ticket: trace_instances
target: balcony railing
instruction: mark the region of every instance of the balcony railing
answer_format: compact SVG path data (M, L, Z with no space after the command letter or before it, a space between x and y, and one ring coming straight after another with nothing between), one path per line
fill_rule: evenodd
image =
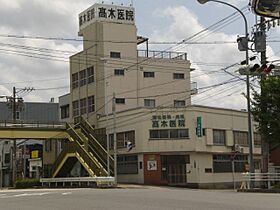
M187 53L179 52L161 51L152 51L142 50L138 50L138 57L155 58L166 59L183 60L187 60Z

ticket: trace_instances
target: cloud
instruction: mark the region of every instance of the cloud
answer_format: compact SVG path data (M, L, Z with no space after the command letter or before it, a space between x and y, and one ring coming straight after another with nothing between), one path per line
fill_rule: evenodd
M237 46L237 42L233 44L183 44L172 48L172 50L187 52L188 58L196 69L192 74L192 80L197 82L199 87L211 86L233 78L233 77L225 73L222 68L245 59L245 54L238 51ZM222 32L207 30L201 25L196 15L184 6L175 6L173 7L168 7L160 13L160 17L171 20L169 27L163 30L157 28L152 35L152 40L157 41L180 41L184 40L187 42L227 42L236 40L236 35L229 35ZM229 97L227 96L229 92L223 91L218 95L230 99L230 103L226 100L217 101L216 103L211 103L213 106L242 108L245 104L236 98L240 98L240 94L233 94ZM214 95L217 91L216 87L211 91L204 94L199 94L193 97L194 101L202 101L198 104L204 104L210 101L213 102L217 96L210 97L206 100L207 96ZM235 88L246 85L241 82L238 86L234 87L234 83L225 86L229 91L231 86ZM237 70L238 66L233 68L228 69L228 71L233 72ZM214 74L213 71L219 71ZM192 36L196 34L198 36Z
M0 39L0 65L1 69L0 88L0 95L10 95L14 86L18 88L31 87L38 89L69 86L69 56L82 49L82 42L63 42L52 40L20 39L4 38L3 35ZM70 38L77 37L78 27L78 14L84 9L90 6L88 1L84 0L76 1L59 0L53 1L21 0L15 0L11 1L5 0L0 0L1 7L0 10L0 19L1 21L0 34L5 35L12 34L33 36ZM36 90L28 94L23 92L25 101L47 101L52 97L56 97L69 91L69 88L54 89L38 91ZM65 54L56 50L70 51L74 53ZM42 51L41 48L55 49L53 51ZM29 50L24 46L30 46Z

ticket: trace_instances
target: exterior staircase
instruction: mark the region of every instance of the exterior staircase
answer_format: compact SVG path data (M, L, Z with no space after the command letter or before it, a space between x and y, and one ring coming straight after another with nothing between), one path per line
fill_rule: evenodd
M76 158L81 164L91 177L95 177L112 175L114 159L109 155L110 166L110 170L108 175L107 166L107 152L105 148L100 144L94 136L95 132L94 128L85 120L80 116L79 123L75 125L75 128L70 125L71 124L66 123L66 129L68 136L68 141L65 145L62 151L55 162L53 166L52 174L52 178L57 177L67 177L67 168L71 169L72 167L68 165L75 162L68 159Z

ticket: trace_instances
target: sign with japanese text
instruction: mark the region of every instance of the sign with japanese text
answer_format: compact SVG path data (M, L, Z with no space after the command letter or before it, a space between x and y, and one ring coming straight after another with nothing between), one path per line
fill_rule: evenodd
M172 115L167 114L165 115L153 115L152 118L152 127L155 128L168 128L166 127L172 128L181 127L185 127L185 119L184 114Z
M202 137L202 131L203 133L202 128L202 118L201 117L197 117L197 124L196 133L198 137Z
M79 15L79 26L80 30L91 24L91 23L99 20L100 21L116 22L121 23L129 23L134 24L135 20L135 13L134 8L130 7L119 6L113 5L95 4L89 8L81 13Z

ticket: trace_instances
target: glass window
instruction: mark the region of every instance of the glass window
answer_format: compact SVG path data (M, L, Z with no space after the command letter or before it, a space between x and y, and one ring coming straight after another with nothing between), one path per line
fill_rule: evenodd
M110 57L113 58L121 58L121 53L119 52L110 52Z
M124 76L124 69L115 69L114 72L115 75L118 76Z
M125 104L125 98L116 98L115 101L116 99L116 104Z
M150 137L151 139L155 139L159 138L159 130L150 130Z
M185 107L185 101L183 100L174 100L174 107Z
M178 137L181 138L188 138L189 137L188 130L189 129L179 129L178 132Z
M135 131L125 131L127 132L123 132L117 133L117 148L123 148L127 146L127 142L131 142L134 147L135 145ZM109 136L110 140L110 142L113 141L113 136L111 133Z
M80 115L86 114L87 112L87 100L88 99L84 98L80 100Z
M155 99L144 99L144 105L145 107L149 107L154 108L155 106Z
M92 66L88 68L87 67L87 72L88 84L95 82L94 81L94 67Z
M64 119L69 117L69 105L70 104L66 105L60 107L61 113L61 119Z
M74 73L73 75L72 73L72 89L74 89L78 87L79 85L79 77L78 73Z
M175 130L170 130L170 138L179 138L179 136L178 131L174 129Z
M159 138L169 138L169 134L168 130L159 130Z
M213 132L213 141L214 145L226 145L226 134L225 130L218 130L214 129Z
M154 78L155 77L155 73L153 72L143 72L144 77L147 78Z
M160 130L150 130L150 138L151 140L164 139L168 140L177 139L185 139L189 138L189 130L187 129L162 129Z
M79 115L79 101L77 100L72 102L73 116L74 117Z
M233 131L234 139L234 143L242 146L248 146L248 132L244 131Z
M184 74L182 73L173 73L173 79L184 79Z
M88 113L94 112L95 110L95 100L94 96L89 96L88 99Z
M117 161L118 167L117 166L118 172L118 174L137 174L138 172L138 156L136 155L129 155L131 156L124 155L120 155L117 157Z
M86 85L87 81L86 72L86 70L83 70L79 72L80 82L80 87Z

